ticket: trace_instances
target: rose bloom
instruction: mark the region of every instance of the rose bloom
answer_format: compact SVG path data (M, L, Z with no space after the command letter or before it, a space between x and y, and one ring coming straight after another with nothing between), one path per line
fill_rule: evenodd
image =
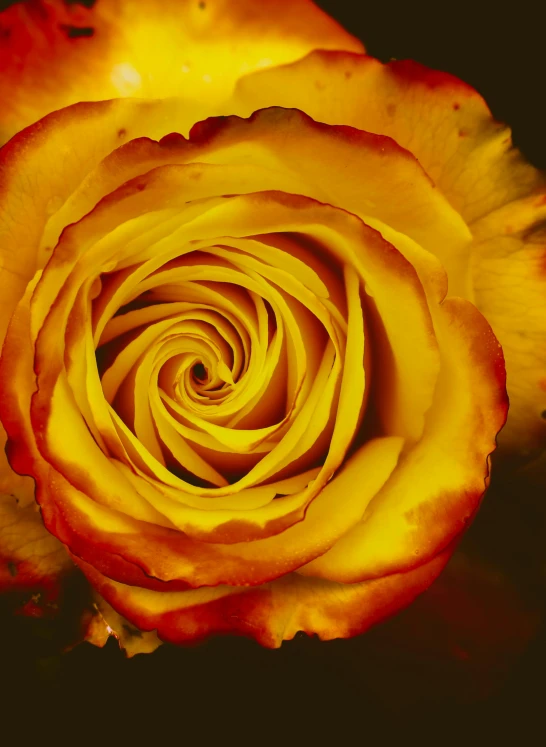
M0 536L4 587L39 591L51 607L60 596L61 580L77 566L94 588L96 615L86 630L92 642L121 629L123 619L144 632L134 650L153 650L159 639L182 644L216 633L238 633L275 648L301 630L325 639L356 635L409 603L438 576L479 506L489 480L490 457L507 414L505 362L511 407L500 441L505 451L530 460L545 446L545 404L544 223L546 202L543 177L512 148L508 130L494 121L480 95L459 80L408 62L382 64L310 2L218 2L99 1L90 9L54 1L13 6L3 16L1 132L7 143L1 150L0 415L7 434Z

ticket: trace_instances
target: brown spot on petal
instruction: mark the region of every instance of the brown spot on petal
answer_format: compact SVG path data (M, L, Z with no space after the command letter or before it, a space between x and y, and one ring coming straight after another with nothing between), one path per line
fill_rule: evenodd
M119 138L120 138L124 137L127 133L126 129L124 128L120 128L117 133Z
M396 104L392 103L388 103L386 108L387 114L392 117L395 116L397 109Z
M460 104L458 102L454 102L453 105L453 110L458 111L460 108Z
M95 31L94 27L81 27L69 25L62 24L59 26L69 39L74 39L78 38L91 37L94 35Z

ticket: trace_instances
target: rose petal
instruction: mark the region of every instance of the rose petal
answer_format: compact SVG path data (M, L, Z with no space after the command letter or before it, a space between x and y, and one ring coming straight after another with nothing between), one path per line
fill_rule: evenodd
M107 575L123 582L150 588L183 588L221 583L241 585L261 583L289 572L327 549L359 519L368 503L392 472L402 445L401 439L385 439L371 440L349 459L333 481L328 484L309 506L304 522L294 524L280 534L254 541L226 545L197 542L178 532L150 523L135 520L110 508L106 508L87 496L94 492L91 483L87 487L87 494L78 491L59 474L50 469L48 475L41 475L38 499L46 526L75 553ZM360 491L351 490L357 480ZM48 494L56 496L54 503L48 498ZM332 517L332 505L337 507Z
M187 102L177 99L156 106L142 103L138 107L140 116L133 112L129 125L125 106L131 102L123 100L88 104L83 103L52 114L15 136L0 152L0 195L2 202L0 233L2 251L0 270L0 287L2 302L0 320L0 340L3 339L10 314L34 273L43 266L49 257L51 246L39 251L42 233L49 218L56 213L81 181L100 160L120 144L120 130L135 138L143 135L161 137L169 131L164 122L175 128L186 132L195 120L188 112ZM210 112L203 107L192 108L193 115L207 116ZM63 159L63 169L56 169L59 159ZM83 143L92 143L92 147L84 147ZM28 221L29 210L34 218Z
M461 299L446 299L435 319L441 341L442 365L433 406L428 414L424 437L418 444L403 451L396 470L368 507L361 521L324 554L298 571L302 573L349 583L406 570L432 558L463 531L477 509L489 479L489 456L495 448L495 435L505 422L508 405L504 389L504 372L502 351L487 322L471 304Z
M103 598L95 592L93 596L94 602L84 616L82 623L83 631L82 640L102 648L111 636L115 637L120 647L129 659L139 653L153 653L162 643L154 632L144 632L133 626L123 617Z
M257 72L244 78L238 83L235 94L236 111L244 116L257 109L269 106L297 107L319 121L337 125L342 124L389 136L413 154L449 201L468 223L513 200L528 194L544 181L537 169L527 163L512 146L509 129L494 121L484 100L475 90L452 75L432 70L410 60L382 63L372 57L343 52L316 50L302 60L271 70Z
M249 71L292 61L317 48L363 51L363 45L309 0L264 0L258 4L248 0L175 1L141 0L137 3L126 0L102 0L89 8L59 0L29 0L11 6L0 15L2 42L0 49L0 66L4 73L0 85L0 95L4 103L0 131L0 142L4 142L16 132L50 112L80 101L94 101L129 96L161 98L180 94L203 102L226 98L238 78Z
M98 573L92 566L75 559L95 588L116 609L144 631L155 630L162 640L179 644L198 641L213 634L226 633L249 636L268 648L278 648L284 640L291 640L299 630L325 640L350 637L360 633L406 606L437 577L452 552L450 548L437 557L411 571L357 584L347 585L290 574L271 583L252 589L221 587L177 593L159 593L114 582Z
M546 448L546 318L546 190L542 193L518 200L492 213L474 224L473 266L475 301L495 330L505 355L510 399L510 407L507 425L500 435L499 443L502 448L525 457L536 456L540 450Z
M0 590L12 592L26 592L38 594L51 605L55 603L63 577L74 571L74 566L64 546L45 529L37 506L32 495L19 497L12 494L0 494Z
M247 189L245 178L233 193L274 189L305 195L350 211L366 220L369 216L407 235L427 250L437 254L450 274L452 294L467 290L468 251L471 236L464 222L434 186L413 155L388 138L358 131L350 127L327 127L310 119L301 112L273 107L253 113L246 121L233 116L215 118L196 124L191 131L189 143L182 138L166 138L159 144L143 141L132 142L112 153L84 180L74 194L48 223L46 244L54 245L63 227L82 218L104 196L139 174L161 165L195 161L226 166L238 165L246 176L245 166L250 158L254 172L253 187ZM244 102L234 101L225 112L249 115L252 111ZM126 102L127 116L141 117L137 103ZM325 178L324 163L331 164L340 178ZM324 156L319 163L314 155L319 151ZM195 183L192 192L200 187ZM229 194L227 185L223 194Z
M472 300L487 317L505 349L511 407L508 422L499 440L508 450L529 458L545 445L543 353L546 330L543 308L541 215L545 178L513 148L509 129L494 121L485 101L476 91L451 75L433 71L411 61L392 62L385 66L373 58L345 53L314 51L305 59L273 71L264 71L249 76L238 83L235 98L242 114L270 104L299 107L314 118L332 124L346 124L390 136L415 155L441 191L466 220L477 241L455 259L438 254L448 272L450 291ZM309 86L309 80L319 81L321 86ZM492 273L498 282L491 286Z

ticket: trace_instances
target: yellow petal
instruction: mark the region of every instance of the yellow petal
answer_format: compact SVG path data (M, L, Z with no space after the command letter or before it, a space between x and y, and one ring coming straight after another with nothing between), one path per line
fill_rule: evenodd
M340 52L318 50L311 53L304 59L282 67L251 74L240 81L235 92L236 106L241 105L243 117L259 108L270 106L296 107L322 123L347 125L390 137L417 157L422 166L451 204L469 223L502 205L527 194L543 181L539 172L525 161L512 146L509 129L495 121L482 97L468 85L451 75L429 69L411 60L383 64L371 57ZM388 169L386 179L392 178Z
M51 604L55 603L63 579L74 570L74 566L63 545L44 528L38 508L32 496L8 494L0 494L0 589L7 591L25 592L39 594Z
M153 631L149 632L142 632L112 608L108 602L94 591L92 605L84 621L84 633L83 640L102 648L112 635L118 642L119 646L125 653L128 658L141 653L151 653L159 647L162 642Z
M488 483L490 455L496 447L495 436L505 422L507 407L504 385L504 370L501 349L485 320L471 304L461 299L447 299L440 308L435 320L441 344L442 365L433 405L427 416L424 436L418 444L405 449L391 477L370 503L360 521L326 553L298 571L302 573L349 583L406 570L428 560L449 544L463 531L477 509Z
M507 423L499 438L499 444L504 450L529 458L536 456L540 450L546 448L546 191L516 201L492 213L474 224L473 269L475 302L491 324L503 348L506 364L510 408Z
M363 45L309 0L264 0L258 4L250 0L169 0L165 3L158 0L103 0L88 7L59 0L27 1L13 5L0 16L4 33L0 54L0 67L3 73L0 85L0 95L3 101L0 142L4 142L17 131L53 111L80 101L95 101L129 96L160 98L177 95L213 102L226 97L239 77L250 71L284 63L300 58L315 48L363 51Z

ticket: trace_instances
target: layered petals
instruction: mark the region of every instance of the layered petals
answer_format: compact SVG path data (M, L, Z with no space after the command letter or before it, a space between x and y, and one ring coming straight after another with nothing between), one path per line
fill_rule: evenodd
M448 295L448 274L460 292L465 293L470 235L463 219L433 184L417 159L392 139L348 127L321 125L300 111L275 108L259 111L247 119L218 116L193 125L186 102L126 100L74 106L52 115L13 139L4 150L6 207L3 216L6 243L4 276L21 278L0 361L0 414L9 438L8 453L13 469L36 478L36 496L45 526L65 547L104 600L88 623L88 638L100 644L110 629L119 636L119 615L146 632L142 650L152 650L160 639L180 643L220 632L239 632L274 648L300 630L327 638L353 636L407 604L437 576L476 509L488 482L489 458L507 411L502 351L483 316L468 302ZM45 174L60 145L67 149L79 144L78 159L69 159L65 176ZM333 180L316 165L317 151L337 164L340 176ZM31 167L44 188L31 195L23 176ZM32 203L37 218L33 228L23 220Z
M122 97L161 98L180 95L199 101L215 102L228 97L238 77L251 71L296 60L316 48L363 52L363 46L309 0L269 0L257 4L249 0L170 0L163 2L156 0L103 0L90 4L65 3L60 0L28 0L13 5L0 15L0 66L3 72L0 93L3 102L0 142L5 142L19 130L53 111L80 101L95 101Z
M544 240L542 228L546 183L544 175L528 163L513 146L509 128L494 120L485 101L475 90L451 75L434 71L411 61L394 61L384 65L371 57L336 51L314 51L304 59L274 70L250 74L237 84L235 103L242 116L267 105L296 106L314 118L333 125L344 124L388 136L415 155L442 195L465 221L473 240L460 246L455 261L446 261L441 241L433 250L448 271L450 292L473 301L490 322L505 350L511 406L508 422L498 442L508 452L529 460L546 447L544 384L546 319L544 304Z
M299 569L300 573L351 583L413 567L436 553L463 531L477 510L489 477L476 471L476 465L483 463L494 449L495 434L505 422L508 403L502 387L505 379L502 351L488 324L471 304L460 299L446 299L437 318L438 333L449 343L441 347L443 360L433 406L429 411L424 436L418 445L402 453L395 471L370 504L361 520L326 553L309 564ZM496 390L482 383L496 379L502 386Z
M384 64L371 57L346 52L316 50L298 62L248 75L238 83L235 94L236 105L244 117L259 108L270 106L298 107L315 119L330 124L343 124L391 137L415 156L441 192L468 224L509 202L527 195L543 182L542 175L513 148L509 129L494 120L485 101L473 88L452 75L432 70L410 60L396 61Z
M200 641L214 634L240 635L252 638L265 647L278 648L284 640L290 640L300 631L317 636L322 640L351 637L359 634L406 606L432 583L444 566L452 551L451 547L431 561L411 571L357 584L341 584L316 578L305 578L296 574L289 574L271 583L254 588L219 587L179 593L156 592L123 585L102 576L91 566L75 559L93 585L109 603L145 631L154 629L162 640L178 644Z
M546 449L546 189L541 192L513 202L493 212L473 225L473 269L475 302L495 329L505 355L510 398L510 414L509 425L500 435L499 444L507 454L519 454L526 459L535 459Z

